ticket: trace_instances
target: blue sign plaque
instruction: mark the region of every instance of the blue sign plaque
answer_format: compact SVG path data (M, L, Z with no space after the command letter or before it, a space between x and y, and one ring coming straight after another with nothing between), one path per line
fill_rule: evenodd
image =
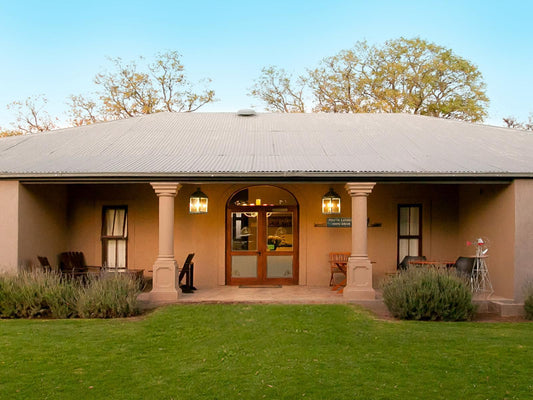
M327 222L326 226L329 227L350 227L352 226L352 222L351 218L327 218Z

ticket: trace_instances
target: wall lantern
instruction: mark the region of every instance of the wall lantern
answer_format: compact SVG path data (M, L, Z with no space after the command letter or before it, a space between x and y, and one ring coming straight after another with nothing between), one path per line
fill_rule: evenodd
M204 214L208 212L208 198L206 194L204 194L199 188L190 196L189 211L192 214Z
M322 214L341 214L341 200L339 195L331 188L322 198Z

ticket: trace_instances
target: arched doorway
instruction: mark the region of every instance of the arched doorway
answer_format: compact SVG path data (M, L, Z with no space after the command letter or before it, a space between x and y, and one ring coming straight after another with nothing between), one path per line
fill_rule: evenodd
M261 185L248 187L237 192L230 198L227 205L226 222L226 285L259 285L280 284L289 285L298 284L298 204L293 195L286 190L272 186Z

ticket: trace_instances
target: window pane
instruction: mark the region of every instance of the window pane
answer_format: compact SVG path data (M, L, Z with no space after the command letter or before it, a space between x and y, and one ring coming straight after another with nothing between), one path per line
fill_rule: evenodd
M110 268L116 268L116 240L107 240L107 245L106 252L107 258L108 259L104 260L104 265L105 265Z
M108 208L105 213L105 224L104 235L109 236L127 237L127 217L126 210L121 208Z
M124 205L119 207L104 207L104 217L102 229L103 238L102 239L103 254L102 265L112 268L127 268L127 209Z
M105 243L106 258L103 264L109 268L126 268L126 259L127 249L126 240L122 240L106 239L104 243Z
M409 207L400 207L399 212L399 232L400 236L409 235Z
M419 207L410 207L410 216L409 221L410 219L409 230L409 235L419 235L420 218L419 211L420 211Z
M293 255L285 255L281 256L267 256L267 278L292 278L293 262Z
M246 213L234 212L232 215L232 251L253 251L257 250L257 212Z
M402 261L405 256L409 255L409 240L407 239L400 239L399 242L399 261Z
M114 209L115 215L113 228L112 235L115 236L121 236L123 237L125 232L124 227L125 229L125 220L126 216L125 211L124 209Z
M292 218L293 216L291 212L269 212L267 215L267 249L269 252L276 251L276 252L289 251L293 251L293 227L292 229L293 222Z
M404 257L409 255L410 256L419 256L419 239L400 239L399 242L399 258L398 256L399 261L403 260Z
M404 205L398 207L399 234L398 241L398 262L401 262L405 256L419 256L421 255L419 250L421 245L422 235L420 228L420 224L422 216L421 213L421 205Z
M122 237L126 238L128 235L128 226L127 215L126 210L122 210L124 215L123 218L123 224L120 226L124 227L122 229Z
M244 255L240 256L236 255L232 255L232 263L231 267L232 271L232 277L243 278L257 278L257 255Z
M419 256L419 240L417 239L409 239L409 255L414 256Z
M126 268L126 240L117 240L116 253L116 262L117 268Z
M114 224L115 216L115 210L113 209L107 209L105 212L105 226L104 235L108 236L112 236Z

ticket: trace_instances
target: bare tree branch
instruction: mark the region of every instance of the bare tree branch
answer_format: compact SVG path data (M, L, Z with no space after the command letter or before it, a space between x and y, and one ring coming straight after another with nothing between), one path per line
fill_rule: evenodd
M14 101L6 107L10 110L14 110L16 114L16 123L12 124L17 128L14 130L27 134L32 133L45 132L55 128L56 126L49 115L45 110L46 105L48 101L43 95L29 97L23 101Z

